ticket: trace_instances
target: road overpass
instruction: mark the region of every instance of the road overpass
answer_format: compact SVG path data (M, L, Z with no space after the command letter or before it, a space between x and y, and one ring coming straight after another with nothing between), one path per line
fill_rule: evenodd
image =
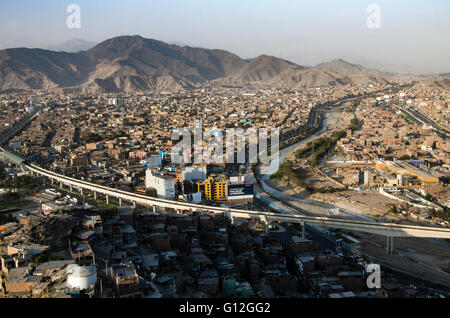
M386 236L387 238L387 249L388 253L393 253L394 237L413 237L436 238L450 238L450 229L439 227L431 227L386 223L357 221L323 217L314 217L297 214L284 214L267 212L243 210L195 204L154 198L113 188L108 187L62 175L43 168L33 163L26 161L13 152L5 148L0 148L0 152L2 152L2 157L14 162L23 169L39 176L48 178L53 182L58 182L61 186L65 185L70 187L71 191L78 189L82 195L84 190L91 191L96 199L98 194L105 195L107 204L110 197L117 198L120 206L123 200L130 202L134 205L140 205L149 207L156 211L156 207L174 209L179 213L183 211L209 212L214 213L223 214L229 217L232 221L237 218L256 219L265 222L267 231L270 222L279 222L296 223L301 224L303 229L302 236L305 237L305 225L312 225L324 227L337 227L352 231L358 231Z
M430 227L385 223L365 222L349 220L336 219L325 217L313 217L301 215L286 215L275 213L243 210L195 204L154 198L117 189L107 187L84 181L61 175L51 171L42 168L34 164L22 164L23 168L37 175L49 178L53 181L82 191L87 190L93 192L95 198L98 193L105 195L108 203L110 197L114 197L119 199L119 205L124 200L137 204L153 208L155 211L156 207L173 209L179 212L188 210L202 212L222 213L228 216L232 219L236 218L257 219L266 223L267 226L269 222L283 222L315 225L326 227L337 227L348 230L365 232L387 236L389 243L393 237L418 237L441 238L450 238L450 229L438 227Z

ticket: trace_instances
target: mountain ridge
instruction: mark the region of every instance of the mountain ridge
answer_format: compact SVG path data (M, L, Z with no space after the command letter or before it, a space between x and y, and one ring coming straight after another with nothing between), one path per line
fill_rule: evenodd
M195 87L211 80L270 85L298 88L316 86L338 86L368 81L387 82L382 72L357 65L338 59L311 67L307 67L279 58L263 54L251 59L243 59L233 53L224 50L175 45L153 39L147 39L137 35L126 35L108 39L87 50L74 53L37 49L19 48L0 50L0 91L20 89L25 90L71 89L89 92L141 91L153 89L166 90L176 90Z

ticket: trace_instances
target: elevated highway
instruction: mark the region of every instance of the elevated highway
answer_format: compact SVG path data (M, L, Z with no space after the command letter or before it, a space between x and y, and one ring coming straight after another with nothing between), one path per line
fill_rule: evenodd
M277 222L284 222L306 224L328 227L337 227L349 230L365 232L387 236L388 238L399 237L418 237L441 238L450 238L450 229L438 227L430 227L384 223L367 222L359 221L336 219L325 217L313 217L301 215L272 213L268 212L252 211L218 207L166 200L155 198L107 187L84 181L61 175L51 171L42 168L34 164L25 164L21 167L37 175L46 177L63 185L78 189L82 192L84 190L92 191L95 197L99 193L105 195L108 203L109 197L114 197L119 199L120 205L122 200L149 207L157 207L174 209L178 211L187 210L202 212L222 213L232 218L259 219L267 224L272 221Z

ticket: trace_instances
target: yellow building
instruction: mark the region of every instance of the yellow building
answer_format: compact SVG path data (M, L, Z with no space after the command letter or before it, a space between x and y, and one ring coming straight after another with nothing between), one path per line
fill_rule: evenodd
M375 169L380 170L387 169L397 174L409 175L417 177L421 182L426 183L439 183L439 178L430 174L430 173L421 170L407 163L403 162L396 162L388 161L382 162L380 161L375 163Z
M213 196L215 200L225 199L226 198L225 193L226 184L225 181L221 180L221 181L214 182L213 187Z
M198 191L204 190L203 191L204 195L207 200L218 200L225 199L226 197L226 181L224 180L219 180L215 181L213 177L210 177L198 184Z
M198 191L200 192L203 187L203 192L206 199L208 200L212 200L212 185L213 179L214 178L210 177L198 184Z

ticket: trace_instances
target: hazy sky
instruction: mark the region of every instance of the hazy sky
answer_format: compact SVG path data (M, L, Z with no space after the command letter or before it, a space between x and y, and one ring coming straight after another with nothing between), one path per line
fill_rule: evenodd
M408 65L419 71L436 72L450 72L450 0L311 0L307 1L297 0L112 0L108 1L92 0L0 0L0 49L12 47L42 47L77 38L98 42L119 35L139 35L164 41L178 41L194 46L225 49L245 58L266 54L278 56L303 65L312 65L339 57L358 63L387 66ZM66 20L69 15L66 11L67 6L73 3L81 6L81 29L67 29ZM378 4L381 9L381 29L371 29L365 24L369 14L366 10L370 3Z

